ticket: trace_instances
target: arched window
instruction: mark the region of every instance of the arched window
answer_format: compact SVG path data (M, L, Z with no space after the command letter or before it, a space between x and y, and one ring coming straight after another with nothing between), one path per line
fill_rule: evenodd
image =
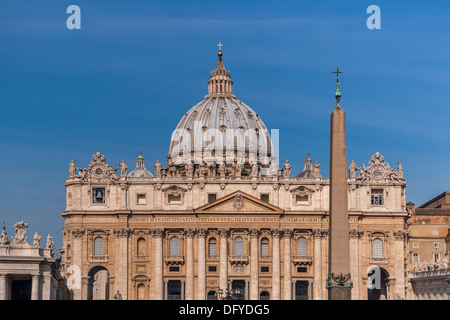
M146 243L145 239L141 238L139 238L137 242L137 255L140 256L146 256Z
M71 257L71 246L69 245L68 244L67 249L66 255L67 259L70 259Z
M178 237L174 236L175 237L170 238L169 245L169 255L172 256L180 256L180 241Z
M383 243L381 239L377 238L373 240L373 258L383 258Z
M94 239L94 256L97 257L103 257L104 255L104 240L102 237L98 237Z
M305 238L303 237L299 237L297 241L297 256L306 256L307 254L307 243Z
M234 255L238 256L240 255L244 255L244 241L242 237L239 236L234 239Z
M260 294L260 300L270 300L270 296L269 292L265 291L262 291Z
M264 257L268 257L269 255L269 240L267 238L263 238L261 241L260 255Z
M217 255L216 252L217 252L216 249L217 243L215 238L210 238L208 245L208 256L213 257Z
M207 294L207 300L217 300L217 295L215 291L209 291Z

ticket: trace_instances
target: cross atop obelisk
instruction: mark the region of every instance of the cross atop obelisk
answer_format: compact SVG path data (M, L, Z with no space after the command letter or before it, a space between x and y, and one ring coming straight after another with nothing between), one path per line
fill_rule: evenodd
M343 72L338 69L334 72L337 76L336 91L335 96L337 103L336 107L331 115L330 124L330 173L329 218L330 227L329 236L329 271L326 286L328 290L328 299L333 300L350 300L352 284L350 270L349 228L348 219L348 200L346 146L346 136L345 113L339 106L340 95L339 86L339 74Z
M343 71L341 71L340 72L339 67L337 67L336 71L331 72L336 74L336 89L335 96L337 104L336 108L340 108L339 103L341 96L340 90L339 89L340 87L339 74L343 73Z

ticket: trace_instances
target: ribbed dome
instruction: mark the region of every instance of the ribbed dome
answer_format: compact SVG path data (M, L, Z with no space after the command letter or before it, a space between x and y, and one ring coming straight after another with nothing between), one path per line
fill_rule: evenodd
M219 59L216 69L211 72L211 79L208 83L209 92L204 99L189 110L182 118L172 136L168 155L169 165L186 163L190 160L196 163L223 163L236 163L236 159L241 159L238 163L252 164L256 162L260 164L268 165L272 163L274 159L273 148L269 133L265 125L256 112L235 97L232 93L232 84L229 72L224 67L220 52Z

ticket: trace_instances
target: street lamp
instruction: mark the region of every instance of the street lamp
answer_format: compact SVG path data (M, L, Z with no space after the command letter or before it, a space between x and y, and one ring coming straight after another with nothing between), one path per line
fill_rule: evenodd
M219 292L219 299L222 300L237 300L237 295L241 294L239 289L227 289L230 287L231 283L230 279L228 282L228 288L224 289L220 288L218 292Z

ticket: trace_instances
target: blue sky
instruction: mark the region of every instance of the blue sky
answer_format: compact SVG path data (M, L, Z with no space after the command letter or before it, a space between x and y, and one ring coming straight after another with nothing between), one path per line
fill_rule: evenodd
M408 186L407 199L419 205L449 188L450 124L448 105L450 98L450 3L446 1L126 1L61 0L32 1L15 0L0 5L0 148L1 152L0 219L5 221L9 236L13 235L13 224L21 218L29 224L29 238L36 231L45 237L50 232L54 237L57 249L61 247L63 220L60 216L65 207L65 181L70 160L77 160L78 166L86 167L95 151L103 152L111 166L124 158L132 170L141 149L150 169L156 160L166 161L171 134L183 114L206 95L209 76L217 61L217 43L222 41L225 66L230 69L236 96L258 113L269 129L280 129L280 161L290 160L294 176L301 171L308 151L313 161L321 161L323 175L328 177L329 159L329 117L334 107L335 76L331 72L338 66L345 72L341 77L342 107L347 113L348 163L353 159L361 166L376 152L380 152L393 168L402 161ZM370 30L366 27L367 7L376 3L381 9L381 30ZM81 8L81 30L66 29L67 7L73 3Z

